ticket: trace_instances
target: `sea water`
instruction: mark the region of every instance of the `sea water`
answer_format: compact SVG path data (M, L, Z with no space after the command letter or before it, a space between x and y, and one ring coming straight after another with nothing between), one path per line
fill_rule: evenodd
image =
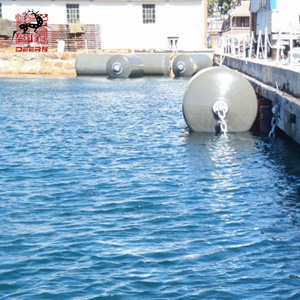
M286 138L278 137L274 140L248 132L236 134L229 133L227 138L221 135L190 133L182 116L181 103L189 80L151 77L110 80L104 77L96 78L78 78L0 79L0 258L0 299L236 299L300 299L300 154L298 145Z

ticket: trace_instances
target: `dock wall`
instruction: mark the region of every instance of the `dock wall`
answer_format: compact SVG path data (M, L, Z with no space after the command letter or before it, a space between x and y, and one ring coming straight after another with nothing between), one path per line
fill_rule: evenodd
M244 74L252 85L258 97L272 101L272 106L276 105L279 109L277 121L279 122L277 126L298 143L300 144L300 81L300 72L296 70L290 69L288 65L285 66L275 65L275 62L253 61L248 59L244 59L227 56L220 57L219 55L214 55L214 61L219 64L222 60L222 64L232 69L234 69Z
M0 76L12 76L31 75L64 76L76 76L75 64L77 53L57 53L51 52L47 53L35 52L30 53L6 52L0 52Z

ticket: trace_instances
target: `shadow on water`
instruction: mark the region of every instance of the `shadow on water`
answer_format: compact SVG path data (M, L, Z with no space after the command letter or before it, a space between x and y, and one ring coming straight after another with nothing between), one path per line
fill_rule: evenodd
M279 203L290 217L293 224L300 227L300 150L300 146L290 138L284 135L282 135L274 140L272 140L265 138L256 144L257 149L261 152L265 159L267 165L274 171L275 175L273 179L273 183L280 197L277 199L277 203Z

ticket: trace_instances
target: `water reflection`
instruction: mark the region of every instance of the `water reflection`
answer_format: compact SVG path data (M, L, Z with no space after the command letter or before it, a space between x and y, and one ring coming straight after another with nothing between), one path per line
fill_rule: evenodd
M254 136L251 132L246 132L237 134L229 134L228 137L220 136L215 136L208 133L190 133L185 136L185 140L188 158L191 163L192 172L196 173L201 181L201 187L206 198L211 200L209 203L213 209L219 211L225 205L236 205L236 201L253 201L267 206L271 205L280 205L282 213L289 216L293 224L299 226L300 222L300 157L299 146L288 139L280 138L274 141Z
M236 201L240 199L245 199L252 191L251 187L256 179L255 178L252 171L249 170L249 158L256 152L255 145L255 138L250 132L239 134L231 134L226 137L222 135L216 136L209 134L190 133L186 138L188 152L188 156L194 169L201 176L205 175L203 183L208 185L205 189L205 196L211 200L210 204L214 210L219 210L219 206L230 205L230 201Z
M191 133L186 136L185 139L188 151L187 150L188 156L191 161L193 166L202 166L208 171L214 179L229 179L229 174L235 174L237 170L236 169L248 160L250 154L257 152L255 145L256 139L250 132L239 134L231 134L226 137L222 135L218 136L215 136L209 133Z

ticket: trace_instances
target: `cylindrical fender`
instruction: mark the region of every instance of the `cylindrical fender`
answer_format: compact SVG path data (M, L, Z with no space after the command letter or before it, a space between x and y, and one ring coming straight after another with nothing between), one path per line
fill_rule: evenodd
M144 75L157 76L165 76L170 75L170 59L168 55L169 54L153 53L137 53L136 55L142 60L144 67Z
M107 63L106 68L107 73L110 78L119 78L138 77L142 77L144 73L143 64L142 60L137 56L132 54L128 55L115 55L110 58Z
M82 53L77 56L75 64L76 72L78 76L82 75L93 76L103 75L107 75L106 66L108 61L113 55L114 54L96 53Z
M218 125L218 118L213 111L214 104L218 101L225 103L228 108L225 118L227 124L228 132L241 132L248 131L254 123L257 113L258 106L255 91L247 79L242 75L236 71L223 67L211 67L200 71L192 77L185 92L182 104L183 114L188 127L193 131L198 132L216 132Z
M212 66L213 64L212 60L208 55L204 54L199 54L194 53L190 54L180 54L176 56L172 64L172 69L175 76L176 77L190 77L192 76L201 70Z

